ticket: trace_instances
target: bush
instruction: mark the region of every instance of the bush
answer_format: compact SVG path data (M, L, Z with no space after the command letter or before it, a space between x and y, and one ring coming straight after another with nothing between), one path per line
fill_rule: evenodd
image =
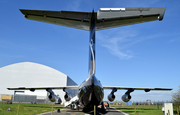
M178 90L172 94L172 98L174 105L178 107L179 105L180 107L180 87L179 85L179 90Z

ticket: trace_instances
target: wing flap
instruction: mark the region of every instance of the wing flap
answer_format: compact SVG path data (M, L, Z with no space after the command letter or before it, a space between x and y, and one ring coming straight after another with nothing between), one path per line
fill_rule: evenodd
M117 88L119 90L127 90L131 89L138 90L160 90L169 91L173 89L168 88L143 88L129 87L121 87L117 86L119 87L113 86L103 86L103 89L112 89Z
M78 86L67 86L63 87L40 87L28 88L24 87L14 88L6 88L9 90L40 90L53 89L77 89L80 87Z
M131 17L116 19L111 19L102 21L97 23L96 30L100 30L112 28L117 27L125 26L135 24L147 22L152 21L154 21L158 19L158 16L156 15L152 16L147 16L145 17L141 16Z

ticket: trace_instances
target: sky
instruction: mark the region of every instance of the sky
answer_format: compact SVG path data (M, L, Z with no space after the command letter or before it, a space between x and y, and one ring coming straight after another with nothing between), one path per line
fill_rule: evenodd
M138 87L148 87L173 88L173 91L154 91L147 93L143 91L135 91L131 93L133 101L142 100L147 100L164 101L171 100L171 96L173 92L177 91L180 84L180 25L180 17L179 13L180 11L179 7L180 1L176 0L172 1L166 0L155 0L151 1L143 0L105 0L101 1L91 0L64 0L66 1L54 0L50 1L46 0L0 0L0 66L1 67L16 63L25 62L33 62L42 64L53 68L69 76L79 85L88 77L89 39L89 32L72 28L40 22L25 19L19 10L20 9L48 10L57 11L71 11L90 12L94 9L95 13L101 8L113 8L136 7L166 7L164 18L162 21L155 21L144 23L109 29L98 31L96 33L96 76L104 86L115 86ZM116 95L116 100L120 100L121 96L127 91L122 90L115 93ZM110 90L106 90L105 93L105 100L107 96Z

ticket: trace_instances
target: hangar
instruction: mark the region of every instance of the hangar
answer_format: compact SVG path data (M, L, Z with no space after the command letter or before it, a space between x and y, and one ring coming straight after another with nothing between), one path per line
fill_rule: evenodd
M0 68L0 76L1 80L0 81L0 85L1 89L0 94L14 94L14 91L7 90L7 87L49 87L68 86L77 85L70 77L59 71L50 67L40 64L32 62L20 62L22 63L17 63L13 64L3 67ZM40 97L44 96L45 97L47 96L47 92L46 91L36 90L35 92L25 91L25 94L28 95L36 95ZM64 101L65 103L64 97L65 93L61 90L53 90L55 93L59 95L63 103ZM72 97L76 95L78 90L69 90L69 94L70 93Z

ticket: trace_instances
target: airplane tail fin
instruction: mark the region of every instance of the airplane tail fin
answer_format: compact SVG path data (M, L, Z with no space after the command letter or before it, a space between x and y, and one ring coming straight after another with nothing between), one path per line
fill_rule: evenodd
M89 75L88 73L89 78L92 74L95 74L95 29L96 19L95 15L94 10L93 10L90 21L90 34L89 49Z
M32 10L20 9L20 11L24 14L25 18L32 20L40 21L48 23L60 25L69 27L74 28L90 31L89 52L89 71L88 75L90 76L95 73L95 31L117 27L130 25L135 24L152 21L158 20L160 21L163 19L165 10L167 8L161 8L141 7L128 7L124 8L100 8L99 12L94 12L94 9L92 13L86 12L63 11L54 11L36 10Z

